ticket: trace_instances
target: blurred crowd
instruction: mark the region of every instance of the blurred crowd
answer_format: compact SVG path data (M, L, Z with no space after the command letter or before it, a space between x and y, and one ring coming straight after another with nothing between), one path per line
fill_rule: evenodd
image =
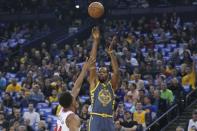
M125 20L118 20L106 21L101 28L104 32L99 47L97 61L97 66L106 66L111 70L110 61L104 49L115 34L117 37L117 42L114 48L118 58L121 75L121 82L119 88L116 92L116 104L114 114L116 129L118 131L138 125L139 129L144 128L163 113L175 103L180 103L181 99L185 99L186 94L195 89L196 81L196 66L195 62L197 59L197 21L184 22L181 18L174 13L169 15L164 14L162 18L149 18L143 17L135 21ZM1 66L0 75L1 105L0 103L0 128L21 129L38 130L53 129L55 122L52 124L53 118L47 119L50 115L55 115L58 102L58 96L62 91L71 90L76 79L86 58L89 54L92 44L92 36L88 39L83 41L76 40L72 43L66 43L62 49L55 43L50 44L43 42L39 48L33 48L28 52L22 52L22 54L9 59L3 62ZM81 130L86 131L88 126L89 112L91 110L89 92L89 85L85 79L79 97L79 109L77 112L82 120Z
M166 7L170 6L185 5L196 5L197 0L156 0L158 1L152 0L116 0L112 2L111 0L108 3L109 6L115 8L140 8L157 7Z
M192 114L191 119L187 120L189 121L187 122L185 127L181 126L178 126L176 129L176 131L196 131L197 129L197 122L196 124L197 118L197 110L195 110L197 109L193 110Z
M31 13L48 13L52 12L58 8L68 7L71 6L72 2L68 0L58 0L58 2L54 0L15 0L11 1L1 0L0 3L0 12L5 12L14 14L15 13L22 13L26 14Z
M0 25L0 63L4 63L8 56L8 55L13 53L21 47L27 45L29 41L34 40L34 39L39 37L45 35L50 32L50 26L49 28L48 24L43 24L37 21L36 22L26 23L8 23L2 22Z
M81 1L77 0L73 1L67 0L57 0L59 1L53 0L15 0L9 1L5 0L1 0L0 3L0 12L4 13L15 14L29 14L48 13L53 13L57 14L62 13L62 15L67 12L67 13L74 10L76 5L80 5L80 8L83 8L83 10L79 10L83 12L85 7L87 7L89 3L90 3L96 0L85 0ZM102 0L98 0L101 2L109 8L139 8L158 7L176 6L179 5L197 5L197 0L156 0L158 1L152 0L107 0L109 1ZM70 15L73 14L72 12ZM74 11L77 12L77 10Z

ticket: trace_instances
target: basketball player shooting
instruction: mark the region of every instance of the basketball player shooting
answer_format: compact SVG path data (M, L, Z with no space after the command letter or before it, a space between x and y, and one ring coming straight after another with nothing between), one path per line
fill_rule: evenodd
M55 130L56 131L80 131L80 121L79 117L75 114L76 108L76 99L80 91L80 89L82 85L84 78L88 69L91 65L95 63L95 59L91 58L90 58L86 60L85 64L84 64L81 72L79 76L74 84L74 86L71 92L72 93L66 92L62 93L59 98L59 103L61 107L60 111L58 114L57 126Z
M113 113L115 100L114 91L117 89L119 81L119 72L117 59L114 51L113 50L113 45L115 42L115 37L114 37L108 49L107 48L107 52L111 60L111 61L113 72L111 79L110 81L109 78L109 73L107 68L105 67L100 67L98 71L98 73L96 73L96 64L89 68L90 72L89 78L91 101L92 111L90 114L91 116L89 126L89 131L115 131L115 129L113 119ZM94 27L92 30L93 41L93 45L90 56L94 59L96 59L98 44L99 46L100 36L100 32L98 27Z

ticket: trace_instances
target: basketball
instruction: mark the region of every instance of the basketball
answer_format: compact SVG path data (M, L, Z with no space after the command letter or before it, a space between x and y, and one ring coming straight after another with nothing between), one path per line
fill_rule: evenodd
M89 5L88 10L88 12L91 17L97 19L101 17L102 17L102 16L104 13L104 6L99 2L93 2Z

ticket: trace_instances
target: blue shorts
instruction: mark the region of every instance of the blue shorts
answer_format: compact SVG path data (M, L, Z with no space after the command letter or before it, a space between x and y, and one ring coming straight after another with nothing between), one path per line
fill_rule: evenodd
M93 115L91 115L90 120L89 127L89 131L115 131L115 127L114 123L113 118L104 117Z

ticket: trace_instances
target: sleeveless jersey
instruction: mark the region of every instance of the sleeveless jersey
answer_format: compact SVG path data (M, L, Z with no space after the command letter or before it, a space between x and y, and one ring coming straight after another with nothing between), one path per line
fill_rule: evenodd
M113 115L113 111L115 100L114 95L114 91L113 91L111 83L109 82L105 84L98 82L95 88L91 91L90 90L91 98L91 103L92 109L92 113L96 113L103 114Z
M73 114L75 114L71 111L64 112L63 109L64 108L62 108L59 113L58 116L57 125L54 131L69 131L69 129L66 123L66 121L69 115ZM80 129L78 130L80 131Z

